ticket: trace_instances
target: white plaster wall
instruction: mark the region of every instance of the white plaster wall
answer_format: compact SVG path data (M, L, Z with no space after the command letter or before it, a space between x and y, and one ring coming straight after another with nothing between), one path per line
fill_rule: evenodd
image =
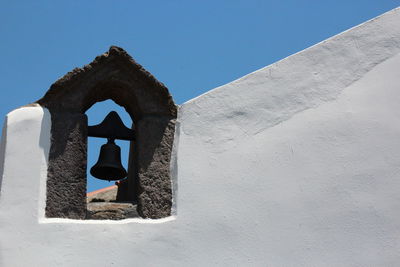
M172 168L174 175L176 216L159 221L143 220L129 220L118 222L51 220L42 217L45 173L49 142L50 119L47 111L40 108L23 108L8 114L6 125L5 158L0 200L0 266L361 266L397 266L400 261L400 112L398 105L400 101L400 10L396 9L328 40L181 105Z

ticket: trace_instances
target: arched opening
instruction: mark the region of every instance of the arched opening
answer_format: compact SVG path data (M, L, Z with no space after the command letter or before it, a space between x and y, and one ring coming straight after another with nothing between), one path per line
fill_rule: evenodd
M116 182L98 179L94 177L90 174L90 169L97 161L99 156L99 152L101 147L107 140L103 138L95 138L88 137L87 154L87 193L95 191L111 186ZM123 122L126 126L131 127L133 123L131 118L123 108L111 100L105 100L107 101L98 102L85 112L88 118L88 125L95 125L101 123L110 111L116 111L121 118ZM128 170L128 165L130 145L130 141L119 140L115 140L116 144L121 148L121 161L123 166Z
M136 180L136 175L133 170L132 166L128 166L129 162L129 158L133 156L133 152L130 156L130 150L134 148L134 141L114 139L115 144L120 148L121 165L126 170L132 174L128 177L124 177L117 181L111 181L99 179L93 176L90 171L93 166L98 163L101 147L107 142L107 138L91 137L89 133L87 148L87 204L87 219L124 219L128 218L139 217L137 209L138 190L129 185L128 179ZM124 125L130 128L134 128L133 121L127 112L120 106L110 100L95 103L86 113L88 120L88 126L99 125L109 113L111 111L115 111L121 119Z

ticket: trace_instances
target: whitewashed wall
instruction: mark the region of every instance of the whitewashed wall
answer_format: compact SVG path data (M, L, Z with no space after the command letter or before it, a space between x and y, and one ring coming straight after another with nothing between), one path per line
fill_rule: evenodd
M132 219L118 222L106 221L80 221L43 218L44 191L49 143L50 115L40 107L27 107L11 112L7 117L2 146L4 163L0 196L0 266L397 266L400 261L400 25L400 10L396 9L339 35L181 105L172 170L175 175L175 216L157 221Z

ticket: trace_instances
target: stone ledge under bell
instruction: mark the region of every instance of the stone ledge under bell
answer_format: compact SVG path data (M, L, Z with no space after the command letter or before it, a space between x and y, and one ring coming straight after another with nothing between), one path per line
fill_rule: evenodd
M87 219L104 220L104 219L117 220L140 217L137 211L137 206L135 203L125 202L127 203L115 202L92 202L87 204Z

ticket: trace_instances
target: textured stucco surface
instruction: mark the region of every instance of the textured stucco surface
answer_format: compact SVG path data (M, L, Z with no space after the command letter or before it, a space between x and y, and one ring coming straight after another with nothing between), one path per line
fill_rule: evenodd
M175 216L160 220L130 219L117 222L46 219L40 216L42 188L40 166L46 167L46 151L38 141L40 132L45 135L50 132L49 119L41 108L21 109L8 114L6 129L6 158L0 198L0 266L89 266L396 266L400 261L400 110L397 105L400 101L400 27L400 10L395 10L299 53L192 100L180 107L176 127L172 167ZM16 168L16 161L20 159L33 169ZM33 155L38 164L26 163ZM49 150L49 138L44 146ZM27 144L31 144L31 150L26 149Z

